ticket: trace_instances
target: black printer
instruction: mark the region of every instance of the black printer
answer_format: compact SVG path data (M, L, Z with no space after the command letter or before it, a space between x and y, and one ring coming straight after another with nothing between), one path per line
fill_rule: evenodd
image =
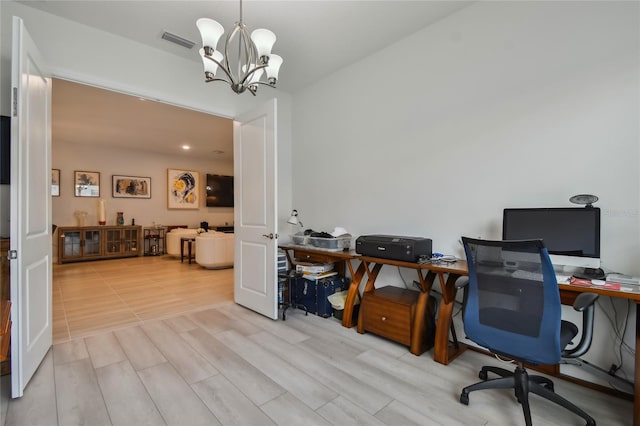
M367 256L404 261L411 262L416 262L421 257L431 258L432 254L432 240L428 238L386 235L368 235L357 238L355 247L356 253Z

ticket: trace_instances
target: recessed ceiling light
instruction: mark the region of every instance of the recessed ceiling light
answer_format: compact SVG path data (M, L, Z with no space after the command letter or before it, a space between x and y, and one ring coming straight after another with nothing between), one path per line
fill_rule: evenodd
M185 144L186 145L182 145L182 149L185 150L190 150L191 147L190 146Z

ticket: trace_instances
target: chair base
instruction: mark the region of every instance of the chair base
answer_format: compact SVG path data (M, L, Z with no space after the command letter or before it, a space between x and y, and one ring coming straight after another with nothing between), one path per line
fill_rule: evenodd
M478 377L484 381L465 387L462 391L460 398L460 402L465 405L469 405L469 393L475 391L485 389L514 389L517 401L522 405L526 426L532 426L529 402L529 393L534 393L563 407L583 418L586 422L586 426L595 426L595 420L582 410L569 401L554 392L553 382L549 379L545 377L534 375L530 376L527 372L522 363L518 362L518 366L514 372L499 367L483 366ZM496 379L488 380L488 372L491 372L501 377Z

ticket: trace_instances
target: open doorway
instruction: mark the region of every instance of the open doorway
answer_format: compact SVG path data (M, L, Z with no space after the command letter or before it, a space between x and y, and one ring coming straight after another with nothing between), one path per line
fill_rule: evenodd
M59 176L59 192L53 197L52 208L53 223L59 226L76 226L81 216L86 225L98 225L101 200L104 206L106 225L115 225L118 213L122 211L126 225L134 223L143 227L162 225L198 228L201 222L207 222L210 228L233 226L234 214L233 207L206 207L205 185L200 186L198 207L186 209L172 209L168 203L168 169L181 169L197 172L204 183L208 174L233 176L233 120L164 103L59 79L53 79L52 112L52 167ZM207 271L196 265L182 266L179 259L161 256L57 265L60 236L53 234L54 271L53 278L54 343L96 331L199 308L204 302L215 303L233 299L233 271ZM150 197L126 198L114 193L114 176L139 177L150 183ZM76 196L74 189L76 173L85 171L99 177L99 193L92 197Z

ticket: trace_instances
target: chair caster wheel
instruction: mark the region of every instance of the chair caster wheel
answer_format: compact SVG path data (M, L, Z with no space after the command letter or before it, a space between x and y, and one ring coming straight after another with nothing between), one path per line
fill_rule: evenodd
M481 380L486 381L488 379L488 375L486 371L485 370L481 370L478 375Z
M463 392L460 396L460 403L464 404L465 405L469 405L469 398L468 394L467 394Z

